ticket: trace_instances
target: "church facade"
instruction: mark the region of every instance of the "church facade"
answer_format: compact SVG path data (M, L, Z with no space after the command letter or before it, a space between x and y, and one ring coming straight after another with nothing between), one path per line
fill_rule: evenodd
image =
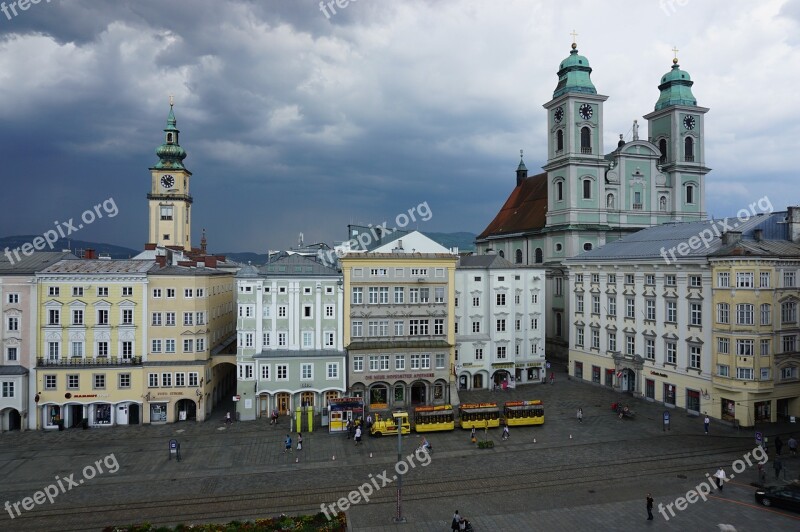
M613 151L606 153L604 147L604 105L608 97L598 93L590 77L592 70L586 57L579 53L574 42L569 56L559 64L557 85L551 100L545 103L547 136L547 158L542 173L530 177L522 159L517 169L516 185L498 213L476 240L477 253L492 250L516 264L541 265L547 269L547 355L566 359L568 349L566 273L562 265L563 261L644 228L672 221L693 221L705 219L705 176L710 170L705 164L704 119L708 109L698 106L691 89L693 82L687 72L681 69L676 58L669 72L660 78L660 94L653 111L643 117L647 122L647 137L640 137L638 121L634 121L631 140L620 139Z

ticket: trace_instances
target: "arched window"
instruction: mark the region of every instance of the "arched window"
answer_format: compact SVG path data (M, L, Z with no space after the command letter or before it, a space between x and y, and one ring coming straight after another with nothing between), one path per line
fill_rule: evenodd
M498 253L500 257L504 258L504 251L502 250L501 249Z
M591 199L591 180L589 179L584 179L583 182L583 199Z
M168 133L167 136L167 142L170 143L173 141L173 137L172 133Z
M685 155L685 160L688 162L693 162L694 160L693 141L692 137L687 136L684 143Z
M686 203L688 204L692 204L695 202L694 195L694 186L692 185L687 185L686 188Z
M515 260L516 264L522 264L523 262L523 254L521 249L517 249L515 255Z
M615 207L615 199L613 194L608 194L607 197L607 208L610 209L614 209Z
M535 253L535 263L539 264L543 263L543 252L542 248L536 248Z
M563 199L563 181L560 181L556 182L556 201L562 201Z
M589 127L582 127L581 130L581 153L590 154L592 153L591 142L591 133Z
M556 134L556 151L559 152L563 151L564 147L564 137L563 130L559 129Z
M666 139L661 138L659 142L659 147L661 154L660 161L661 163L665 163L667 159L667 143Z
M556 312L555 315L555 336L558 337L562 337L563 333L562 322L562 315L560 312Z

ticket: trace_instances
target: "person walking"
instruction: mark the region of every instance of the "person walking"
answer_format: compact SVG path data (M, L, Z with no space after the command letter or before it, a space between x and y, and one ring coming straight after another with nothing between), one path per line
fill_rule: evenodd
M555 380L554 373L555 372L551 372L550 377L550 383L553 384L554 384L554 378Z
M654 501L654 500L651 495L651 493L648 493L646 499L646 507L648 515L647 521L648 520L653 520L653 516L652 512Z
M582 424L583 415L582 408L579 408L577 412L577 418L580 424L581 422Z
M346 427L347 431L347 438L348 440L352 437L354 429L354 424L352 419L348 419Z
M780 436L776 436L774 444L775 444L776 453L779 457L781 454L783 445L783 441L781 440Z
M358 425L355 430L355 445L357 445L361 443L362 431L361 427L362 426Z
M708 435L709 433L710 419L706 413L704 420L704 426L705 434Z
M476 434L476 430L474 426L473 426L471 430L471 437L470 441L473 443L476 443L477 441Z
M284 455L287 452L291 453L292 451L292 439L289 433L286 436L285 443Z
M790 453L793 456L797 454L798 444L797 440L792 436L788 441L788 445Z
M502 437L502 438L504 441L509 439L509 428L507 424L505 424L503 428Z
M780 473L783 468L783 466L782 461L778 458L776 457L773 463L773 467L775 472L775 478L778 479Z
M229 412L227 412L225 417L225 421L226 426L230 426L232 422L231 413Z
M302 447L303 439L302 435L299 431L298 433L297 442L297 449L298 451L302 451Z
M451 531L455 531L459 530L459 525L461 517L460 516L458 510L456 510L453 516L451 527Z
M717 487L721 493L723 491L724 483L727 479L726 474L721 466L714 475L716 481Z

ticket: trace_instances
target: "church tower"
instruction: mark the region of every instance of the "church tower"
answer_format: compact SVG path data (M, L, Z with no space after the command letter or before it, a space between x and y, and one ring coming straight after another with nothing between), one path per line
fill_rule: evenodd
M687 72L679 68L676 49L676 53L671 70L663 76L659 85L660 95L655 105L654 111L644 116L648 121L649 141L659 148L661 169L666 176L676 194L668 199L668 210L676 213L676 217L683 221L699 220L706 218L705 193L705 176L710 170L705 164L704 133L704 116L710 109L698 106L691 89L693 82Z
M191 212L192 198L189 192L189 182L192 174L184 167L183 162L187 154L179 143L179 131L176 126L176 120L173 110L173 101L170 97L170 108L164 135L164 142L156 150L159 161L151 170L151 190L147 196L149 204L149 243L164 246L177 247L187 251L191 251Z

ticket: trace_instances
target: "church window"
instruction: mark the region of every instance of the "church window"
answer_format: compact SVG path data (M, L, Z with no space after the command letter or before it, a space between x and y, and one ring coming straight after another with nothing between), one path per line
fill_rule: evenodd
M687 185L686 188L686 203L689 204L693 204L695 203L694 194L694 185Z
M558 181L556 184L556 201L562 201L563 199L563 181Z
M685 150L685 160L688 162L694 162L694 153L693 146L694 142L692 137L686 136L684 144Z
M581 130L581 153L588 154L592 154L591 141L591 133L589 127L582 127Z
M666 139L661 138L659 142L659 147L661 154L660 161L661 163L665 163L667 159L667 143Z
M167 141L168 143L172 143L173 141L173 137L172 133L168 133L167 136Z
M642 199L642 195L641 191L635 191L634 193L633 208L635 210L640 210L643 208Z
M583 179L583 199L591 199L591 180L587 179Z
M516 251L515 258L515 263L518 264L522 264L523 262L523 254L521 249L517 249Z
M536 248L535 253L535 263L539 264L543 263L543 252L542 248Z
M556 133L556 152L558 153L564 150L564 137L563 130L559 129Z

